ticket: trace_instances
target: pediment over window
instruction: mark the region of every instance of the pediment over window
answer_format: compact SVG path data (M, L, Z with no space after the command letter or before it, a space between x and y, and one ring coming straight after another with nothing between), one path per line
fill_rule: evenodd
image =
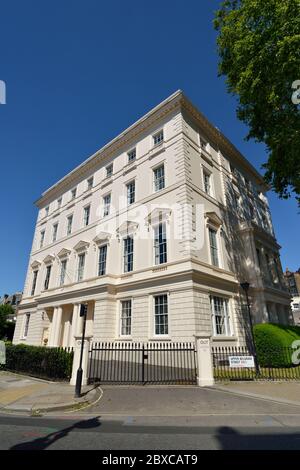
M78 252L81 251L87 250L88 246L89 248L90 243L85 241L81 241L83 240L79 241L74 247L74 250Z
M102 243L105 241L109 241L109 240L111 237L111 233L106 232L102 231L103 232L99 232L93 240L93 242L97 244Z
M121 225L117 230L118 235L123 236L128 235L132 235L135 233L139 226L137 222L130 221L126 221L121 224Z
M48 264L53 263L53 262L55 259L56 258L52 255L47 255L44 259L44 261L43 259L44 264Z
M36 260L31 263L31 268L34 270L39 269L40 265L41 267L41 262L40 262Z
M64 248L62 249L61 249L57 255L60 258L68 257L70 254L71 252L72 251L65 248Z
M166 208L158 207L154 209L154 210L150 212L146 218L146 222L151 225L155 225L155 224L167 221L170 218L172 211L170 208Z
M206 220L213 225L217 227L220 227L223 223L222 219L218 216L216 212L206 212L205 215Z

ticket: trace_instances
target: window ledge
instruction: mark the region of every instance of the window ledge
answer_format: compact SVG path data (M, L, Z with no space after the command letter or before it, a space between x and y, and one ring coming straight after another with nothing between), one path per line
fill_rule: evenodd
M149 338L148 341L154 341L152 342L162 341L166 341L171 342L171 338L167 335L164 337L165 336L160 336Z
M230 336L218 335L216 336L212 336L212 341L236 341L239 339L235 336Z
M152 148L149 152L149 155L148 159L150 160L159 154L165 151L165 144L163 141L162 143L158 144Z

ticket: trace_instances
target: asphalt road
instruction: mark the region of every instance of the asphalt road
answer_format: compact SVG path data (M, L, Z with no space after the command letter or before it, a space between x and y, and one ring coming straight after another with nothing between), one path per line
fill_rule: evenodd
M6 415L0 415L0 449L23 450L123 450L134 449L155 450L165 449L176 450L214 450L218 449L235 450L239 449L282 450L300 450L300 407L257 398L251 398L213 389L185 388L130 388L106 387L101 400L96 405L80 412L66 412L59 415L53 415L31 417Z

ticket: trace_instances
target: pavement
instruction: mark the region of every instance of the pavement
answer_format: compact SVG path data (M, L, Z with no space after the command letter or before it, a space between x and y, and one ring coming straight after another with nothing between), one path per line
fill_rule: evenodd
M31 415L35 415L45 412L57 411L78 410L89 406L97 401L101 395L101 391L93 386L82 387L82 396L79 398L74 398L74 387L68 383L62 382L52 382L12 373L4 371L0 371L0 413L23 413Z
M285 410L288 405L295 415L300 415L300 382L228 382L216 383L214 387L150 385L144 386L116 385L86 386L82 388L82 398L74 398L74 387L65 382L52 382L12 373L0 370L0 413L26 414L30 416L54 412L66 412L101 413L101 416L144 416L153 417L174 416L191 417L199 415L228 415L236 413L237 417L242 414L251 416L253 412L264 414L267 400L270 413L278 413L278 410Z

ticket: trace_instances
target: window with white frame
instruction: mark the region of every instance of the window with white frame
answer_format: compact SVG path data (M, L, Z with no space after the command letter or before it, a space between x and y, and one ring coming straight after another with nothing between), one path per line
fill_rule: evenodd
M167 262L167 248L166 227L166 223L165 222L161 223L160 223L154 227L154 252L155 264L157 265L162 264Z
M127 204L130 205L134 203L135 201L135 182L134 180L126 184L127 194Z
M45 207L45 216L46 218L49 214L49 206Z
M78 255L78 260L77 277L77 281L79 282L83 280L84 276L85 258L85 253L82 253Z
M71 191L71 200L74 200L76 197L77 192L77 188L73 188Z
M59 209L61 207L62 203L62 197L61 197L57 199L57 209Z
M164 139L164 135L163 130L160 130L160 131L153 135L153 142L154 146L158 145L162 143Z
M24 327L23 334L23 338L27 338L28 334L29 325L30 319L30 313L26 314L25 317Z
M84 216L83 220L84 226L85 226L89 225L90 215L90 205L89 205L85 207L84 208Z
M33 296L35 292L37 280L38 272L38 270L34 270L36 271L33 271L33 276L32 285L31 292L31 296Z
M52 241L53 242L55 242L57 240L58 224L59 223L57 223L53 225Z
M73 216L74 215L69 215L67 218L67 235L70 235L72 232Z
M121 301L121 308L120 329L120 335L123 336L130 336L131 334L131 328L132 308L132 300L130 299L128 300Z
M216 296L212 296L211 299L212 322L213 328L213 332L214 336L222 335L226 336L230 336L232 335L231 331L230 322L229 310L228 305L228 300L224 298Z
M91 190L93 187L94 181L94 177L91 177L87 179L87 190Z
M111 177L113 173L113 165L112 163L106 167L106 177Z
M135 148L131 150L127 153L128 159L128 163L130 163L136 160L136 148Z
M108 216L110 214L111 200L111 194L109 194L103 197L103 217Z
M124 273L130 272L133 271L133 257L134 245L134 241L132 236L127 236L127 237L123 239L123 267Z
M42 248L44 244L45 236L45 230L44 230L40 232L40 248Z
M164 189L165 185L165 178L164 163L153 170L154 184L154 191L156 192L162 189Z
M106 270L107 252L107 245L103 245L99 247L99 251L98 270L98 276L103 276L106 274Z
M169 328L168 327L168 295L166 294L162 294L164 295L160 295L154 296L154 306L155 328L155 335L168 335Z
M47 290L48 290L50 281L51 271L52 267L51 265L47 265L46 268L46 273L44 285L44 289Z
M60 278L60 286L63 286L65 284L65 280L67 268L67 261L66 259L61 261Z
M219 267L219 260L218 247L217 234L217 230L213 229L214 228L209 227L209 240L210 246L211 262L214 266Z
M211 173L205 169L203 169L203 181L204 189L205 193L211 196L212 194L212 187L211 183L212 177Z

